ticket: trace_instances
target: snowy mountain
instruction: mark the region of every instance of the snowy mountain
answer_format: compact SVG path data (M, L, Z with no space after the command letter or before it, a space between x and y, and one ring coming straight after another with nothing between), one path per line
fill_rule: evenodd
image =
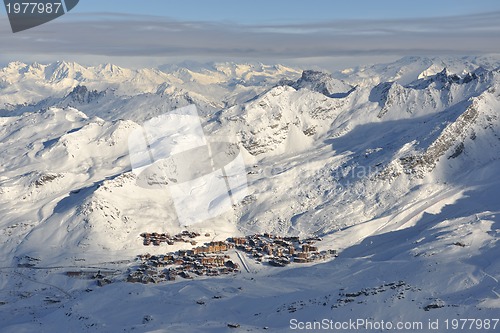
M133 70L110 64L89 67L63 61L46 65L35 63L29 65L19 62L11 63L0 71L0 112L5 115L15 112L35 111L50 106L74 106L83 107L89 104L89 100L74 99L77 87L82 87L105 100L102 103L112 100L121 107L122 103L129 101L131 97L149 98L153 95L158 95L157 99L167 99L169 104L169 109L196 103L200 108L215 109L252 97L283 78L292 78L301 74L298 70L279 65L216 63L194 69L182 67L165 67L166 72L156 69L143 69ZM96 111L102 114L109 112L116 106L108 104L100 110ZM93 109L100 99L94 98ZM113 115L114 120L120 116ZM157 100L154 104L162 103ZM111 95L107 99L104 95Z
M110 65L89 67L63 62L48 65L12 63L0 71L0 213L1 332L61 331L217 332L232 330L227 323L239 323L239 330L289 332L290 320L317 321L324 319L423 322L422 332L430 332L429 320L439 320L441 327L452 318L498 319L500 264L499 259L500 202L498 196L500 157L500 60L493 57L433 58L406 57L394 63L347 69L334 74L258 64L223 64L132 70ZM240 147L246 166L249 194L225 214L194 226L195 231L213 234L215 240L264 232L280 235L321 238L317 245L338 250L338 259L281 268L262 265L249 256L239 257L246 269L234 276L188 280L148 285L125 283L126 270L135 266L134 256L145 253L162 254L178 248L190 248L190 244L143 247L141 232L180 232L172 196L166 188L143 188L131 168L128 146L129 135L155 116L192 103L199 108L205 133L216 138L232 138ZM97 271L104 272L113 283L99 288L93 279L68 277L67 271Z
M302 74L301 78L295 82L291 82L291 86L297 89L306 88L312 91L315 91L323 94L329 97L335 97L340 98L345 96L352 91L353 87L347 84L340 80L334 78L330 75L324 72L309 70L305 70Z

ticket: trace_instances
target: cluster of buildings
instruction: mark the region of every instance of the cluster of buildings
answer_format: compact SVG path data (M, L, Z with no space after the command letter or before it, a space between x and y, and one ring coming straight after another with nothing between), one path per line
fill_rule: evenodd
M298 237L281 237L265 233L241 237L235 237L222 241L214 241L186 250L182 250L162 255L153 255L147 254L138 256L139 266L130 271L127 278L128 282L155 283L175 280L179 277L186 279L191 279L197 276L216 276L227 274L238 273L240 269L239 264L233 261L227 251L234 250L244 252L250 257L254 258L257 262L266 263L272 266L283 267L291 263L305 263L318 261L337 256L336 250L320 251L315 244L321 238L310 238L302 240ZM201 235L197 233L185 231L172 237L167 234L152 233L152 234L143 233L144 245L158 245L162 242L169 244L176 241L189 242L195 247L196 243L193 239Z
M96 280L96 284L101 287L106 285L112 283L112 279L108 277L109 272L106 274L100 270L97 271L87 270L84 271L82 270L78 271L68 271L66 272L66 276L73 278L87 279L91 279Z
M162 243L165 243L169 245L174 245L175 242L181 242L190 243L195 246L197 243L194 239L200 236L200 233L186 231L182 231L181 233L171 236L167 233L155 233L157 232L149 233L143 233L139 236L143 237L143 245L147 246L151 245L158 246ZM206 233L204 237L210 237L210 234Z
M233 244L237 250L243 251L260 262L267 261L271 266L284 267L292 262L297 263L305 263L318 261L337 256L336 250L319 251L318 247L313 245L322 238L310 238L302 240L298 237L282 237L265 233L263 234L256 234L251 236L230 238L228 241Z
M240 268L238 264L229 258L226 252L234 246L227 242L217 241L219 242L211 242L199 247L188 250L180 250L176 252L163 255L149 255L151 254L139 255L137 258L141 263L138 268L130 272L127 278L128 282L156 283L164 281L173 281L180 277L186 279L191 279L197 276L217 276L227 274L238 273Z

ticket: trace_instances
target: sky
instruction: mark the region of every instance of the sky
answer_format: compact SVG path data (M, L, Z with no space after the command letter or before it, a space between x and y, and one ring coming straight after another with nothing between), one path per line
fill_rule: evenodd
M356 64L372 63L399 58L408 55L438 56L443 55L478 55L500 53L500 1L494 0L471 1L453 0L433 0L407 1L381 0L377 1L291 0L255 0L251 1L207 0L81 0L77 7L63 17L38 27L14 34L10 30L4 7L0 10L0 65L13 60L47 62L58 60L67 60L90 64L109 62L131 67L155 67L163 64L190 61L208 62L213 61L255 61L332 69L338 69Z
M80 13L108 12L113 13L122 13L134 15L152 15L170 18L181 21L210 21L215 22L230 21L242 24L316 22L336 20L363 19L390 19L438 17L444 14L448 16L465 15L474 13L489 12L493 10L500 10L499 0L464 1L458 0L437 0L403 1L399 0L359 1L313 0L308 1L280 0L255 0L251 1L225 0L186 0L180 1L166 0L81 0L77 8Z

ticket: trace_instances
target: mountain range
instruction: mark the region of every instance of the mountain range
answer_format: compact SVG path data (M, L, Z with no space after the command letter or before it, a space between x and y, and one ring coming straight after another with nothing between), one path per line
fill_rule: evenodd
M496 319L500 305L499 216L500 122L500 58L488 57L437 58L406 57L392 63L350 68L332 73L276 65L220 63L202 65L164 66L159 69L128 69L109 64L91 67L65 62L46 64L11 63L0 70L0 167L0 331L5 332L31 331L42 326L44 331L58 331L223 332L231 322L247 330L289 332L289 320L358 319L424 322L457 318ZM236 276L152 285L131 284L123 281L123 273L134 264L134 256L145 252L166 253L166 246L144 248L140 233L155 231L181 232L171 196L165 188L145 189L139 185L130 165L128 136L152 118L192 103L197 106L204 132L210 137L224 138L238 144L245 162L249 194L224 214L193 226L196 231L215 235L215 239L259 233L321 238L319 246L337 249L340 257L326 262L272 269L246 258L249 269ZM94 268L113 272L113 284L98 288L92 280L69 278L64 271ZM421 332L433 331L427 325Z

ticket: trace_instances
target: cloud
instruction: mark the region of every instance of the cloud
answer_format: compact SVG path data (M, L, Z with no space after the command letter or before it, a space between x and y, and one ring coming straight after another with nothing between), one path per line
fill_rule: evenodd
M138 16L111 14L69 14L64 18L24 32L12 34L5 19L0 22L0 40L3 55L29 56L40 55L56 57L60 55L114 57L177 57L270 59L316 58L338 56L355 56L473 54L500 53L500 12L463 16L399 20L350 20L314 23L263 25L243 25L227 22L222 23L204 22L181 22L153 16Z

